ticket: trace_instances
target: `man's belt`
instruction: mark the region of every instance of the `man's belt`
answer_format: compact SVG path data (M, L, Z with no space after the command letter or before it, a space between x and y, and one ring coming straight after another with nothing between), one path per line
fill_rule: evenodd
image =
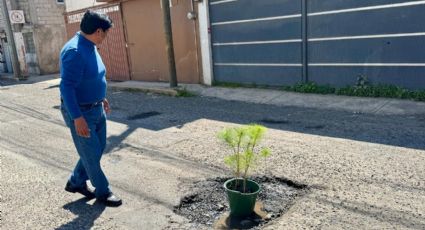
M93 108L102 104L104 100L102 98L102 100L92 103L83 104L79 104L79 107L83 109L89 109ZM63 104L63 100L61 97L61 101Z

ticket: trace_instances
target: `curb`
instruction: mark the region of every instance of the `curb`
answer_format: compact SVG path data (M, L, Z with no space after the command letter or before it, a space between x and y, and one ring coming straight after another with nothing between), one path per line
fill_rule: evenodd
M160 94L170 96L177 96L178 94L178 89L157 88L150 87L136 86L129 86L121 85L113 83L108 83L108 87L114 89L132 92L142 92L149 93Z
M8 76L10 75L2 75L4 76L0 76L0 80L12 81L17 82L23 81L25 79L16 78L12 76L14 75Z

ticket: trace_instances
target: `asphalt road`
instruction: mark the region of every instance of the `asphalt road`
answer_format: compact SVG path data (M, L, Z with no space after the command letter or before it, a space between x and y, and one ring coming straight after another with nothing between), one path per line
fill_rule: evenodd
M0 88L0 211L1 229L189 229L194 227L186 219L173 213L172 208L187 191L187 185L206 178L229 175L221 160L227 153L216 137L216 133L224 127L238 124L259 123L269 128L264 144L272 148L273 156L264 164L259 166L258 174L271 174L312 186L312 192L296 202L286 214L264 229L425 229L425 114L376 115L349 111L276 105L265 105L225 100L207 97L196 97L180 98L125 91L109 90L108 95L113 111L108 120L108 147L102 165L114 191L123 198L124 204L118 208L106 208L92 200L87 202L78 195L64 192L63 188L70 172L77 159L77 155L71 141L69 130L64 125L58 109L59 104L58 79L25 84L10 83Z

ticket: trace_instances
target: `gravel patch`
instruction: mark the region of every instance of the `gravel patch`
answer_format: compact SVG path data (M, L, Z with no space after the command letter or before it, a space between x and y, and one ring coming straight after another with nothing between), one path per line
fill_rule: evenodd
M195 182L191 187L192 193L182 198L179 205L174 207L174 212L187 218L197 227L201 228L206 227L211 227L215 225L223 215L228 215L229 209L226 192L223 186L224 182L231 178L219 178L221 177ZM262 209L261 211L265 213L264 217L254 214L243 219L238 219L236 225L241 225L245 229L256 229L279 217L289 209L299 197L303 196L308 190L308 186L296 183L282 178L274 177L253 177L253 180L260 184L262 189L256 201L261 202Z

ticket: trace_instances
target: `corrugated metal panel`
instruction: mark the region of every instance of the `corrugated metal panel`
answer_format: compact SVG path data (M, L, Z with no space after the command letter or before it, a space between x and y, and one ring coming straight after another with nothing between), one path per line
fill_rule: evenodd
M126 31L130 61L131 73L133 80L148 81L169 81L169 70L166 49L166 45L161 7L158 0L136 0L122 2L122 9L126 26ZM171 9L172 33L173 37L174 55L177 74L177 81L180 83L200 83L196 37L196 21L187 19L188 12L192 11L192 0L179 1L173 1L173 5Z
M355 85L358 75L365 75L372 84L391 84L413 89L425 89L425 54L417 48L425 46L425 1L377 0L372 1L338 0L313 0L308 2L308 36L310 41L308 42L309 80L322 84L329 84L337 86Z
M210 1L210 7L212 42L213 47L214 81L249 83L272 85L293 84L300 81L302 72L301 59L301 2L290 0L245 0L243 1Z
M91 8L90 9L99 11L105 13L110 17L114 24L114 26L108 32L107 37L99 47L99 52L106 67L108 80L123 81L130 80L130 76L126 45L120 6L119 4L109 4ZM65 16L67 36L70 38L75 35L75 33L79 31L79 25L84 12L85 11L75 11L73 12L68 12Z
M210 11L212 34L214 71L214 80L219 81L275 85L290 84L301 81L302 67L302 18L307 19L307 72L308 80L323 84L329 84L337 86L354 85L359 75L365 75L373 84L392 84L413 89L425 89L425 54L418 47L425 46L425 1L381 0L362 1L354 0L307 0L307 15L302 15L301 8L302 0L216 0L210 2Z

